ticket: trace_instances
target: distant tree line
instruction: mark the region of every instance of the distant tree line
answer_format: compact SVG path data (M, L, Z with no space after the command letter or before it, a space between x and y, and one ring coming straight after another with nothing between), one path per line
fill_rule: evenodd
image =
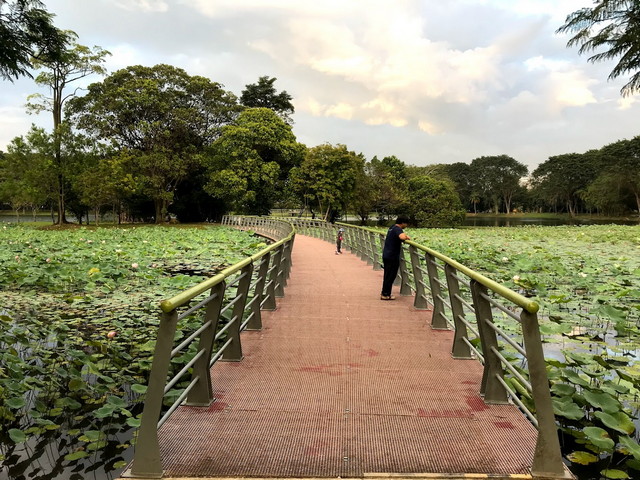
M433 166L433 175L448 178L454 182L456 190L467 212L485 212L508 213L513 211L567 213L572 216L585 213L616 216L640 212L640 135L629 140L620 140L600 148L581 153L574 153L552 156L538 166L529 174L526 166L505 155L473 159L470 164L460 163Z

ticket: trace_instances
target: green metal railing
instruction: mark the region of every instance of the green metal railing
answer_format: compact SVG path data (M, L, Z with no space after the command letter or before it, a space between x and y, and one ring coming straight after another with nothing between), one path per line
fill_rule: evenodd
M414 308L432 310L431 326L435 329L453 329L452 356L457 359L479 359L484 367L480 391L486 403L495 404L515 403L538 429L536 448L532 466L532 476L564 478L567 474L562 459L537 317L538 304L529 299L438 252L412 241L406 241L401 258L397 283L402 295L415 295ZM334 242L338 228L345 228L343 246L377 269L382 268L381 253L385 235L379 231L342 223L332 224L317 220L288 218L299 233Z
M208 407L214 400L209 369L218 361L239 361L243 358L240 334L243 330L258 330L262 327L261 310L275 310L277 297L282 297L291 267L291 254L296 230L289 222L259 217L224 217L222 224L249 230L269 238L275 242L259 252L223 270L213 277L160 303L161 315L153 361L132 467L126 474L133 477L162 478L162 461L159 448L158 429L181 404ZM177 345L174 339L180 322L188 317L200 319L202 324ZM186 353L190 359L174 377L169 378L171 360ZM181 388L179 396L163 414L164 397L174 388Z

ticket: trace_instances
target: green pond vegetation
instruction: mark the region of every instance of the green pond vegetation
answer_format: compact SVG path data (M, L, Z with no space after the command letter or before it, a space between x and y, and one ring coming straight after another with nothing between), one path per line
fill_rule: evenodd
M59 230L43 230L9 224L0 227L0 460L0 476L7 475L11 478L56 478L56 473L67 472L64 478L81 479L93 470L113 471L125 466L134 428L138 426L159 320L159 301L196 284L220 270L264 248L262 240L249 233L221 227L184 228L180 227L75 228ZM173 359L172 368L177 369L189 360L188 353ZM193 330L186 318L176 336L181 337Z
M539 317L546 355L556 417L562 432L563 452L581 478L637 478L640 470L639 420L640 394L640 226L605 225L601 226L577 226L462 229L418 229L409 231L413 240L440 252L539 302L541 306ZM509 382L532 408L531 400L514 377ZM517 328L512 325L513 334L517 335ZM508 321L502 329L510 329Z
M70 478L82 478L94 468L113 472L127 464L144 397L158 322L158 303L264 247L262 240L249 233L222 227L151 226L99 228L41 229L9 223L0 227L0 411L0 472L16 479L71 470ZM640 448L637 431L640 403L640 330L640 226L586 226L455 229L409 229L412 238L540 302L540 318L557 421L561 429L564 453L581 478L632 478L640 473ZM197 319L186 319L176 335L188 335ZM189 352L173 360L172 367L178 369L189 360ZM521 394L524 402L530 404L528 396L512 377L509 381ZM517 329L504 322L504 328L517 336Z

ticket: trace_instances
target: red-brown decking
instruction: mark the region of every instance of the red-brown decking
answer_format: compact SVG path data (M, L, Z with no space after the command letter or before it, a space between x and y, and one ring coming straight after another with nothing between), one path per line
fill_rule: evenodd
M397 297L396 301L386 302L379 299L382 275L350 253L334 255L334 245L298 234L293 251L293 267L284 298L279 299L277 312L263 312L263 331L242 333L243 361L218 363L211 369L216 401L208 408L179 407L159 432L163 462L166 477L223 476L246 477L360 477L374 473L482 473L504 475L529 473L537 432L515 406L485 405L478 392L483 369L476 360L452 360L451 353L452 332L430 329L430 312L414 310L411 297Z

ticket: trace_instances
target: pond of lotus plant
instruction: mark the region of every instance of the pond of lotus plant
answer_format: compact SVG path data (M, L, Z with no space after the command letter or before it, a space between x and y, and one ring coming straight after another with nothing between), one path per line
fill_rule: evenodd
M581 479L620 478L640 478L639 412L640 408L640 232L640 226L597 226L529 227L465 229L415 229L408 232L415 241L438 251L539 302L541 309L539 315L556 416L560 427L563 452L572 469ZM525 393L521 391L525 403L530 403ZM517 382L512 378L510 383L517 388Z
M156 227L37 229L4 223L0 228L0 426L0 477L11 479L103 479L116 477L132 456L133 432L138 425L158 326L159 301L195 284L264 247L263 240L249 233L222 227ZM178 336L186 335L193 328L188 323L180 326ZM189 358L175 358L172 367L178 370Z

